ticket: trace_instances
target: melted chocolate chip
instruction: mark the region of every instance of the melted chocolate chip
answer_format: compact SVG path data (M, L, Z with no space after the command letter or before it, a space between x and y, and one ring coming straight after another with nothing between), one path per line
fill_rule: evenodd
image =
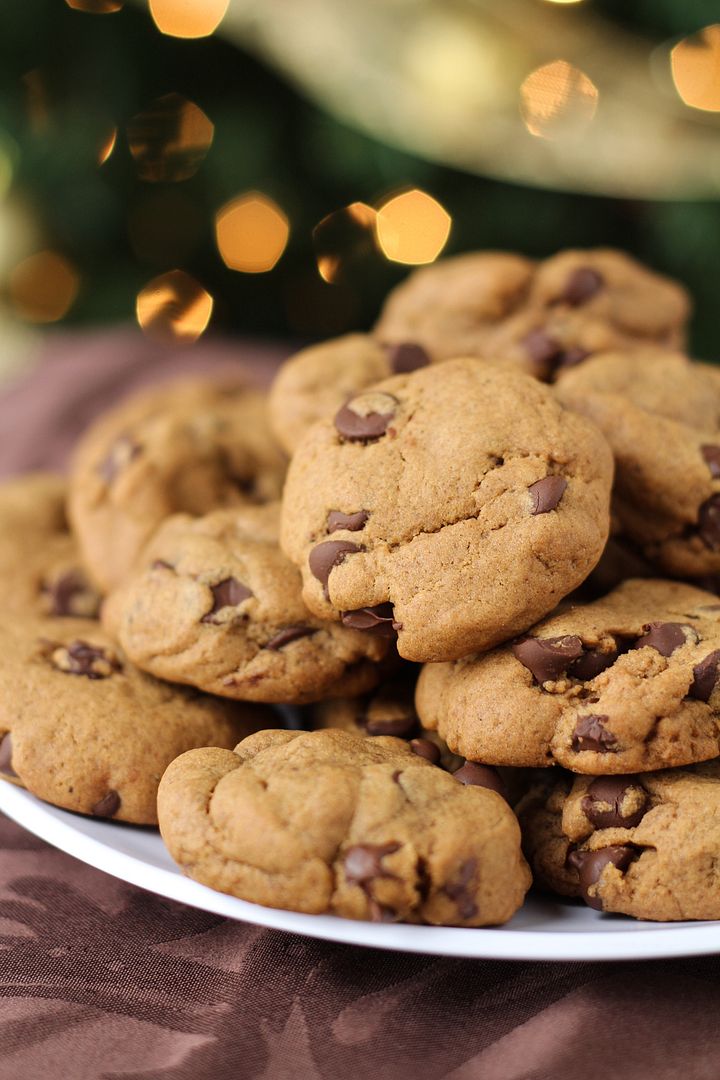
M386 735L401 738L408 738L417 730L418 722L417 717L414 712L409 711L406 715L388 717L376 716L372 717L366 716L362 722L368 735L373 736L379 736Z
M698 517L698 534L708 548L715 551L720 550L720 494L714 494L700 506Z
M398 403L390 394L370 392L351 399L337 413L334 419L334 424L339 436L348 441L367 442L374 441L385 435Z
M415 738L410 741L410 747L412 752L428 761L434 765L438 765L441 759L441 753L439 748L431 741L425 738Z
M708 702L720 678L720 650L715 650L709 654L693 668L693 680L688 691L688 696L700 701Z
M532 330L522 339L522 343L539 375L547 378L554 369L557 358L562 353L562 346L543 329L538 327Z
M635 643L634 648L651 647L665 657L669 657L680 647L685 644L686 640L685 630L692 629L677 623L669 623L653 622L644 627L645 633Z
M109 818L113 817L117 812L121 804L121 798L116 790L110 789L107 794L94 805L91 811L94 816Z
M614 845L592 852L576 850L570 853L567 860L568 864L578 871L581 892L583 898L588 905L596 910L603 910L602 900L596 895L591 895L590 890L599 880L605 867L610 864L615 867L623 874L638 855L637 849L624 845Z
M586 715L578 719L572 738L572 748L574 752L580 752L589 751L601 753L611 753L617 751L617 740L614 734L606 728L604 722L608 720L608 716Z
M475 916L478 911L473 888L477 870L477 864L475 859L469 859L460 866L458 876L455 881L446 883L442 889L449 898L455 902L460 918L467 920Z
M430 364L430 357L423 347L417 343L405 342L392 345L384 345L392 371L396 374L410 373Z
M483 787L496 792L509 802L508 794L504 783L499 773L492 767L467 760L459 769L454 772L454 778L464 785Z
M121 666L113 654L101 647L91 645L81 640L76 640L67 645L59 645L55 647L51 655L51 661L56 668L66 674L86 677L92 680L106 678L121 670Z
M543 639L537 638L526 638L512 645L512 653L531 673L538 684L556 680L565 673L571 663L582 656L583 648L580 638L576 636L563 636L561 637Z
M559 353L556 359L556 369L571 367L579 365L591 355L591 351L575 346L577 347L571 347Z
M701 447L701 452L704 460L708 466L710 473L713 478L720 478L720 446L706 444Z
M597 271L590 267L578 267L569 276L559 300L571 306L580 306L593 297L605 284L603 276Z
M648 795L634 776L607 776L594 779L587 789L587 793L583 798L581 804L583 812L596 829L613 828L632 828L640 822L648 809ZM623 813L623 805L627 796L632 796L632 803L639 804L636 809Z
M211 587L213 598L213 606L202 618L203 623L213 623L217 621L214 617L223 609L236 607L248 598L253 596L252 591L234 577L230 577Z
M560 502L568 485L564 477L557 475L551 475L543 478L530 485L528 489L532 500L531 507L532 515L543 514L555 509Z
M397 842L392 842L382 845L363 844L352 846L346 851L344 859L344 869L346 878L349 883L365 886L376 878L392 878L396 876L382 866L382 860L387 856L399 850L402 845Z
M328 596L328 583L331 570L342 562L347 555L363 551L363 547L350 541L326 541L315 546L310 552L308 559L308 564L313 576L322 584L326 599Z
M568 669L568 674L581 681L589 681L613 665L620 652L615 648L608 652L603 652L598 649L588 649L576 660L571 663Z
M7 732L0 740L0 774L16 778L17 774L12 766L12 742L11 733Z
M45 582L42 587L42 592L48 603L49 614L61 617L71 616L94 617L97 613L99 603L98 598L81 570L74 569L61 574L53 581Z
M362 510L350 514L346 514L340 511L333 510L328 513L327 520L327 530L329 534L339 530L345 530L355 532L363 529L370 515L368 511Z
M289 626L281 629L266 643L265 648L272 651L278 651L290 643L315 633L315 628L299 625L297 626Z
M348 628L369 632L382 637L395 637L402 624L396 623L394 619L394 611L391 603L384 603L372 607L368 607L340 613L342 624Z

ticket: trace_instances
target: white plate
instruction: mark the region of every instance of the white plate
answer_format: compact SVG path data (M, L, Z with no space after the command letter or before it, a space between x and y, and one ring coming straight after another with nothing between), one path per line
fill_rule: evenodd
M216 892L183 876L168 855L159 835L153 830L86 818L49 806L13 784L0 782L0 811L52 845L113 876L163 896L217 914L260 925L327 940L394 950L461 957L527 960L618 960L672 957L720 952L720 922L661 924L603 915L583 906L531 895L523 908L506 926L494 929L472 929L365 923L328 916L313 916L262 907Z

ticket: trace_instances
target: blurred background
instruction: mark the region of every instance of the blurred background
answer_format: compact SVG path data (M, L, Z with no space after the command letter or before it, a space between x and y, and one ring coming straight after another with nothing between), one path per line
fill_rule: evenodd
M619 245L687 284L695 295L694 351L707 359L720 355L715 319L720 261L720 38L716 5L697 0L258 0L3 0L0 10L0 370L10 371L27 360L47 330L136 322L149 337L178 344L221 332L305 341L371 325L386 291L413 267L444 255L480 247L505 248L543 257L564 246Z

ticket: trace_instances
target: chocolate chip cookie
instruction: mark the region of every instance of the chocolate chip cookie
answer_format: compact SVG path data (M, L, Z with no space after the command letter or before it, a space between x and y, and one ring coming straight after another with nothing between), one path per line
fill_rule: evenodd
M665 348L681 347L690 310L689 296L680 285L654 273L620 250L601 249L563 251L537 265L511 254L481 253L444 260L415 272L389 296L374 333L384 342L413 341L425 348L434 360L468 355L500 359L544 380L552 380L559 371L576 365L598 351L650 343Z
M592 604L571 606L536 625L528 635L480 657L424 667L418 683L416 706L423 725L438 732L454 752L484 763L520 766L541 766L559 763L575 772L601 775L639 772L707 760L720 754L720 607L716 596L680 583L640 580L627 582Z
M283 499L282 546L303 573L305 602L316 615L380 636L397 634L399 655L416 662L450 660L487 648L530 626L580 583L597 561L607 538L612 461L607 443L592 424L560 407L549 389L525 375L474 359L450 361L391 378L350 400L333 417L317 422L292 460Z
M351 695L366 691L378 681L376 662L384 657L391 642L317 618L309 612L302 599L302 582L297 568L281 553L277 540L279 507L275 505L216 511L200 519L178 514L164 521L145 550L134 573L105 602L102 621L136 665L158 677L195 686L226 697L254 701L300 703L317 700L328 694Z
M644 557L674 577L687 578L720 573L720 378L714 368L692 362L682 355L645 349L631 358L620 352L595 357L576 370L565 374L557 384L557 394L566 405L592 419L603 430L614 452L617 467L612 509L621 534L634 543Z
M349 918L465 926L505 923L520 906L531 879L520 850L518 820L502 798L486 788L465 786L411 751L405 742L389 737L367 738L330 730L307 733L267 731L245 739L232 752L213 748L183 754L164 774L157 799L161 831L172 856L185 872L204 884L255 903L309 913L330 913Z
M101 417L80 441L73 465L69 503L70 514L86 565L104 591L119 583L132 566L140 550L163 519L176 511L199 515L216 508L267 502L280 496L286 460L270 434L263 395L242 385L183 380L142 392Z
M210 745L231 747L241 738L278 720L273 710L221 701L155 680L134 667L94 621L82 619L37 619L14 617L11 625L0 626L0 777L23 786L43 800L71 811L139 824L156 824L156 787L165 768L176 756L191 748Z
M599 911L618 912L648 920L720 919L720 763L714 761L699 765L650 773L591 778L552 772L538 782L518 804L524 847L537 882L563 895L582 897L589 906Z
M99 607L99 595L82 566L76 543L70 532L65 513L66 484L63 478L49 473L33 473L0 484L0 609L24 615L43 615L95 617Z

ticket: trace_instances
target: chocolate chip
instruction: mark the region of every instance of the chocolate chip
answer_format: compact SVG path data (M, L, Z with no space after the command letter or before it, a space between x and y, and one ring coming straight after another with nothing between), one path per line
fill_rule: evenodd
M538 684L556 680L565 673L571 663L583 655L583 647L580 638L576 636L562 636L548 639L526 638L512 645L512 653L532 674Z
M109 485L113 483L119 473L133 460L137 457L141 450L141 446L125 435L120 437L114 442L105 458L98 467L98 471L105 483Z
M509 802L505 785L499 773L493 767L470 761L466 761L463 765L453 773L454 778L464 785L483 787L496 792Z
M410 741L410 747L412 752L428 761L434 765L438 765L441 759L441 753L439 748L431 741L425 738L415 738Z
M602 900L596 895L591 895L589 889L598 882L605 867L610 864L617 868L623 874L638 855L637 849L624 845L613 845L593 852L576 850L568 856L568 864L578 871L580 887L583 898L589 906L599 911L603 910Z
M202 618L203 623L215 623L219 620L212 617L225 608L234 608L253 595L252 591L234 577L230 577L209 588L213 596L213 606Z
M365 716L364 721L364 726L368 735L373 736L387 735L402 738L408 738L417 730L418 722L417 717L414 712L408 712L407 714L393 717L389 716L385 717L379 716L373 717Z
M351 399L339 410L334 419L336 429L342 438L349 441L368 442L376 440L385 434L396 410L397 399L386 393L369 391Z
M688 691L688 696L700 701L708 702L720 678L720 650L715 650L709 654L693 668L693 680Z
M345 530L355 532L363 529L369 517L369 512L362 510L350 514L346 514L340 511L335 510L328 512L327 521L327 530L329 534L339 530Z
M708 548L715 551L720 550L720 494L714 494L700 506L698 517L698 534Z
M648 795L634 776L604 776L593 780L581 802L583 812L596 829L613 828L632 828L640 822L648 809ZM634 808L624 812L623 805L629 797Z
M543 376L548 376L555 367L555 361L562 351L562 346L543 329L538 327L533 329L522 339L522 343L534 365Z
M555 365L556 369L576 366L588 358L592 352L576 346L567 349L560 352L556 358Z
M364 886L376 878L392 878L396 876L382 866L382 860L387 856L399 850L402 845L397 842L391 842L383 845L364 844L352 846L346 851L344 859L344 870L347 881L351 884L358 884Z
M391 603L385 603L373 606L340 613L342 624L348 628L369 632L382 637L394 638L401 628L401 624L396 623L394 619L394 611Z
M560 502L568 485L564 477L557 475L549 475L530 485L528 489L532 501L531 514L537 515L546 513L556 508Z
M579 306L594 296L605 284L603 276L597 271L590 267L578 267L569 276L559 300L571 306Z
M348 554L356 553L364 550L363 546L347 541L326 541L314 547L311 551L308 558L308 565L314 577L322 584L325 596L328 599L328 583L331 570L342 562Z
M77 676L85 676L92 680L106 678L121 670L121 666L117 659L110 651L98 646L91 645L81 640L76 640L67 645L58 645L54 647L51 656L51 661L56 668L66 674Z
M685 630L690 630L691 628L678 623L670 623L653 622L648 624L643 628L645 632L635 643L634 648L638 649L646 646L651 647L665 657L669 657L680 647L685 644L686 640Z
M449 898L455 902L460 917L465 920L469 919L476 915L478 910L473 889L477 868L476 859L469 859L460 866L457 879L453 882L448 882L443 886L443 890Z
M701 452L704 459L709 468L710 473L713 478L720 478L720 446L707 444L701 447Z
M151 564L150 568L154 570L161 569L173 570L175 569L171 564L164 560L160 559L155 559Z
M599 649L588 649L575 661L568 667L568 674L581 681L589 681L613 665L619 654L618 649L616 648L608 652L604 652Z
M315 628L299 625L297 626L289 626L281 629L266 643L265 648L272 651L278 651L288 644L295 641L315 633Z
M91 811L94 816L109 818L113 817L117 812L121 804L121 798L116 790L110 789L107 794L92 807Z
M417 343L405 342L392 345L384 345L391 368L395 374L411 373L430 364L430 357L423 347Z
M94 617L97 613L99 602L97 595L90 585L82 571L76 569L72 569L58 576L55 580L44 582L41 591L47 601L49 614L61 617L69 616Z
M0 774L16 778L17 774L12 766L12 744L11 733L7 732L0 740Z
M577 752L591 751L601 753L611 753L617 751L617 740L614 734L604 726L604 722L608 720L608 716L586 715L578 719L572 738L572 751Z

